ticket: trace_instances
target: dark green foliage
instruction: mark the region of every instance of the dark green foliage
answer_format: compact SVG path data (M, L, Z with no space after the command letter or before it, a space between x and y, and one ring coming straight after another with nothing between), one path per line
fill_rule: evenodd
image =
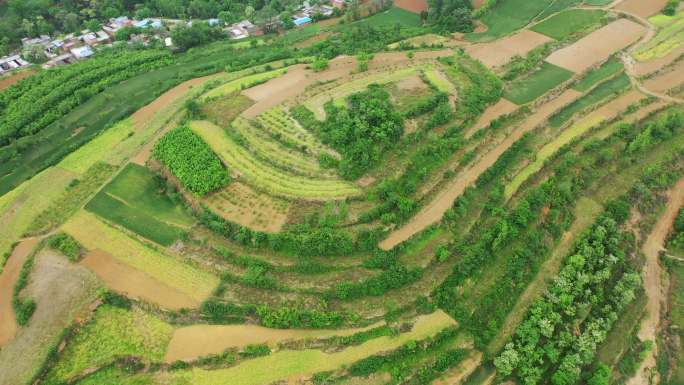
M31 298L20 298L21 291L29 284L29 276L33 268L35 256L39 250L43 247L44 243L40 242L31 252L21 269L16 282L13 288L12 299L12 304L16 321L19 326L23 326L27 325L36 308L36 302Z
M642 132L637 135L628 145L627 151L631 153L642 152L648 149L656 144L667 140L684 127L684 113L678 110L670 110L668 113L660 115L656 120L648 124Z
M184 50L197 46L209 43L222 37L223 33L220 27L211 27L208 23L195 21L191 26L180 25L172 30L171 35L173 42L179 49Z
M450 349L438 354L435 360L431 362L427 365L420 368L418 371L406 384L411 385L429 385L442 374L463 360L467 355L468 351L463 349Z
M347 98L348 107L338 107L329 102L325 107L327 115L326 121L320 125L320 134L323 142L330 145L341 153L343 158L339 164L340 175L348 179L355 179L377 164L386 150L400 138L403 133L403 120L400 114L396 112L391 102L389 93L378 85L373 84L365 91L354 94Z
M668 1L665 7L662 11L662 13L666 15L671 16L675 15L679 6L681 0L668 0Z
M261 306L256 309L256 313L259 318L262 325L267 327L274 328L337 328L345 324L346 318L343 314L333 311L324 311L312 309L303 309L291 307L270 308Z
M105 304L117 307L124 309L130 309L132 305L132 301L128 298L124 296L111 291L106 291L101 294L102 303Z
M247 345L240 354L240 358L251 358L269 355L272 352L268 345L264 344L259 344L257 345Z
M434 95L428 98L420 101L410 106L409 109L404 112L404 118L413 118L424 114L432 111L441 107L446 104L449 108L448 103L449 95L444 92L439 92ZM451 113L450 109L449 111L450 115ZM448 120L444 122L445 124Z
M181 126L169 132L156 143L153 152L154 156L170 169L173 174L177 177L185 188L194 193L201 196L225 186L229 183L228 172L219 159L202 139L185 126Z
M319 72L323 71L327 69L329 65L329 60L323 57L320 57L315 59L311 66L312 70L315 72Z
M123 49L111 49L104 53L100 53L90 60L72 66L58 67L27 78L0 92L0 147L9 144L11 140L35 134L53 122L59 119L94 95L115 84L139 74L167 65L172 61L168 52L154 50L140 51L131 51Z
M611 372L610 368L606 365L601 363L597 367L592 375L587 382L587 385L609 385L611 377Z
M528 134L517 141L510 147L498 158L494 164L478 177L477 184L479 186L487 184L502 176L506 169L506 167L512 163L527 150L527 144L532 136Z
M69 235L65 233L58 233L53 235L48 238L48 245L52 248L60 252L67 257L73 262L77 262L81 258L82 252L82 247L74 238Z
M391 290L399 288L416 281L422 276L422 270L417 268L409 269L397 263L378 275L362 281L356 282L343 282L336 285L334 290L330 294L331 297L342 300L349 300L356 299L367 296L379 296L384 294Z
M428 22L433 25L434 29L438 32L443 33L464 32L472 32L474 29L474 24L472 20L472 3L468 0L428 0Z

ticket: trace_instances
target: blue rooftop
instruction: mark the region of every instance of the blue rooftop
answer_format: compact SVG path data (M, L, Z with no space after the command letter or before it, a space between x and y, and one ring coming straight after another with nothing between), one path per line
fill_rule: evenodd
M312 19L309 17L303 17L294 20L295 25L299 26L312 22Z

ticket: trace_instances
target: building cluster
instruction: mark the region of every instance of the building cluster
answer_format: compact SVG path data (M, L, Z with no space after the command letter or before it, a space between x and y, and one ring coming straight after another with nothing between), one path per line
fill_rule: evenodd
M97 31L84 30L77 34L72 33L55 39L45 34L35 38L22 38L22 51L44 54L48 61L43 64L44 68L70 64L86 59L93 55L97 46L109 46L116 40L115 36L117 32L126 27L132 27L139 31L148 30L163 31L163 33L135 33L130 36L130 42L138 42L146 45L154 38L162 40L167 47L174 45L171 38L165 33L164 23L171 25L183 24L191 25L192 21L187 22L182 20L166 20L151 18L140 20L131 19L126 16L112 18ZM331 0L329 5L312 5L308 0L303 2L298 11L291 17L296 26L303 26L312 22L316 16L331 17L334 13L336 8L342 9L345 5L345 0ZM281 27L280 21L274 22L278 25L266 25L258 26L247 20L223 27L231 39L240 39L263 35L266 29L277 29ZM31 65L31 63L23 58L19 52L0 58L0 75L19 68ZM208 19L207 23L212 26L219 26L223 24L219 19Z

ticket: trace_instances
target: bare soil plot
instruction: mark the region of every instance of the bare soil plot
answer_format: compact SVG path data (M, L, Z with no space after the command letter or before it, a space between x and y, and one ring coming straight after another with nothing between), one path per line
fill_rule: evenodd
M545 43L552 41L554 39L539 33L525 29L513 35L492 42L475 44L464 48L469 55L477 59L490 68L501 66L507 64L514 56L524 56L533 49Z
M620 19L601 28L582 38L573 44L569 46L554 52L545 61L560 67L567 69L576 73L581 73L598 64L606 60L613 54L629 46L637 41L646 33L647 29L643 26L633 21L626 19Z
M178 310L184 308L194 308L200 305L199 301L179 291L132 267L117 260L109 254L100 250L93 250L86 255L80 263L95 273L109 288L133 298L141 299L171 310Z
M34 74L37 71L31 70L26 70L15 73L9 76L4 77L0 77L0 91L1 91L20 81L21 80Z
M203 356L221 353L229 348L237 348L242 349L248 345L259 344L267 344L274 347L279 343L290 340L325 338L336 336L347 336L383 325L379 323L367 327L350 329L334 330L280 329L272 329L254 325L195 325L176 329L167 349L165 362L173 362L178 360L191 361Z
M10 385L27 384L48 354L50 349L57 344L62 331L84 312L89 304L95 299L99 285L97 278L89 271L80 265L69 262L66 258L46 249L37 255L31 277L31 281L25 290L30 297L36 300L36 309L28 325L19 329L14 339L0 349L0 385Z
M226 219L254 230L276 233L280 231L286 222L290 209L290 204L286 201L256 191L249 186L239 182L234 182L225 188L207 197L203 201L211 210Z
M465 134L465 138L469 138L476 132L483 128L487 127L494 120L515 111L518 107L517 105L511 102L506 99L502 98L495 104L487 108L474 125L470 128L469 128Z
M641 341L656 341L660 327L660 320L662 303L667 297L666 289L663 285L662 278L662 272L659 260L660 251L664 250L664 244L680 208L684 203L684 177L668 192L669 198L665 210L657 221L642 247L643 252L646 258L646 263L642 273L643 285L648 299L646 307L646 315L642 322L637 335ZM649 384L650 369L655 367L658 347L655 343L653 348L642 362L636 375L627 381L627 385Z
M428 10L428 4L427 0L394 0L394 6L407 10L411 12L420 14L422 12Z
M5 266L0 275L0 347L6 345L15 335L17 330L17 326L12 304L12 298L14 286L18 278L22 267L33 249L38 244L38 239L34 238L20 242L14 249Z
M668 0L624 0L613 9L622 11L636 15L643 18L647 18L656 14L660 13L667 3Z
M684 54L684 45L683 45L676 49L675 49L664 57L651 60L644 62L640 62L638 61L634 63L634 71L637 76L642 76L650 74L655 72L672 63Z
M675 67L644 82L643 85L647 90L654 92L663 93L671 89L676 88L684 84L684 62L679 62Z
M440 221L443 215L452 205L455 199L459 197L467 187L475 182L479 176L491 166L509 147L526 133L532 130L549 118L553 113L583 95L575 90L567 90L557 98L543 105L532 115L516 128L513 132L494 148L479 159L473 162L471 166L462 171L448 183L444 189L436 195L434 199L418 212L409 223L394 231L378 245L385 250L389 250L431 225Z

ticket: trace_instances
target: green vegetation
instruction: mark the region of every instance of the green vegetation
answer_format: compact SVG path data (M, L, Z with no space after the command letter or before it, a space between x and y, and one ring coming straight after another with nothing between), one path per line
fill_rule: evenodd
M658 365L665 368L661 369L662 383L668 385L675 385L684 381L684 348L681 343L675 343L677 337L680 342L684 335L683 329L684 323L684 266L681 262L673 261L669 261L668 264L671 283L669 295L669 303L667 319L671 322L665 332L669 334L668 338L664 338L659 349L663 349L663 358L658 359L665 364ZM678 230L677 232L673 232L672 236L678 236L682 232Z
M393 7L388 10L377 13L367 18L347 24L343 24L334 28L334 30L347 30L353 28L361 28L371 26L375 28L392 27L399 25L405 27L418 27L422 25L422 23L419 15L397 7Z
M389 98L389 94L377 84L369 86L367 91L354 94L347 99L348 107L338 107L331 102L325 105L327 119L320 127L320 134L323 142L338 150L343 155L337 169L345 179L354 179L359 177L371 168L377 165L383 154L391 144L397 141L403 133L403 119L400 114L396 112Z
M565 107L559 112L552 116L549 120L550 124L554 127L559 127L568 122L575 114L599 103L610 97L620 93L632 85L626 73L609 80L605 81L594 88L588 93Z
M60 360L48 373L44 383L50 385L63 383L72 379L79 375L89 368L98 367L112 363L115 359L136 356L148 362L158 362L163 359L166 347L171 338L172 327L154 316L149 315L139 310L133 310L107 305L103 305L97 309L92 319L73 337L64 351L60 353Z
M610 59L597 68L591 71L578 82L573 88L578 91L585 92L592 88L595 85L600 83L605 80L614 76L624 70L622 62L616 59Z
M44 244L41 241L30 253L22 266L17 279L14 285L12 295L12 307L16 321L19 326L26 326L28 323L36 308L36 303L34 299L29 297L22 297L21 292L29 285L29 276L33 268L36 254L43 248Z
M572 9L558 13L543 21L531 27L531 30L545 35L560 41L567 39L574 35L584 32L596 26L600 25L605 16L605 11L599 10Z
M154 174L144 167L130 163L86 205L86 210L96 214L101 217L126 228L144 237L164 246L169 246L179 239L183 238L184 231L194 223L192 217L184 211L183 207L172 200L160 190L166 188Z
M154 156L166 166L179 180L183 186L193 193L202 196L210 192L220 189L229 183L228 173L218 157L214 154L209 146L186 126L181 126L169 132L156 143L153 152Z
M67 234L63 233L58 233L49 237L47 241L48 246L58 251L64 255L68 258L73 262L78 262L80 259L83 251L81 246L74 238Z
M500 1L491 1L492 5L480 19L487 27L487 31L482 33L474 33L465 35L467 39L473 41L481 41L490 40L501 37L517 30L525 26L553 3L553 0L541 0L537 1L517 0L504 0Z
M507 89L504 95L505 98L519 105L526 104L536 99L555 87L568 80L574 76L572 72L549 63L545 62L539 68L524 78L515 81L507 85Z

